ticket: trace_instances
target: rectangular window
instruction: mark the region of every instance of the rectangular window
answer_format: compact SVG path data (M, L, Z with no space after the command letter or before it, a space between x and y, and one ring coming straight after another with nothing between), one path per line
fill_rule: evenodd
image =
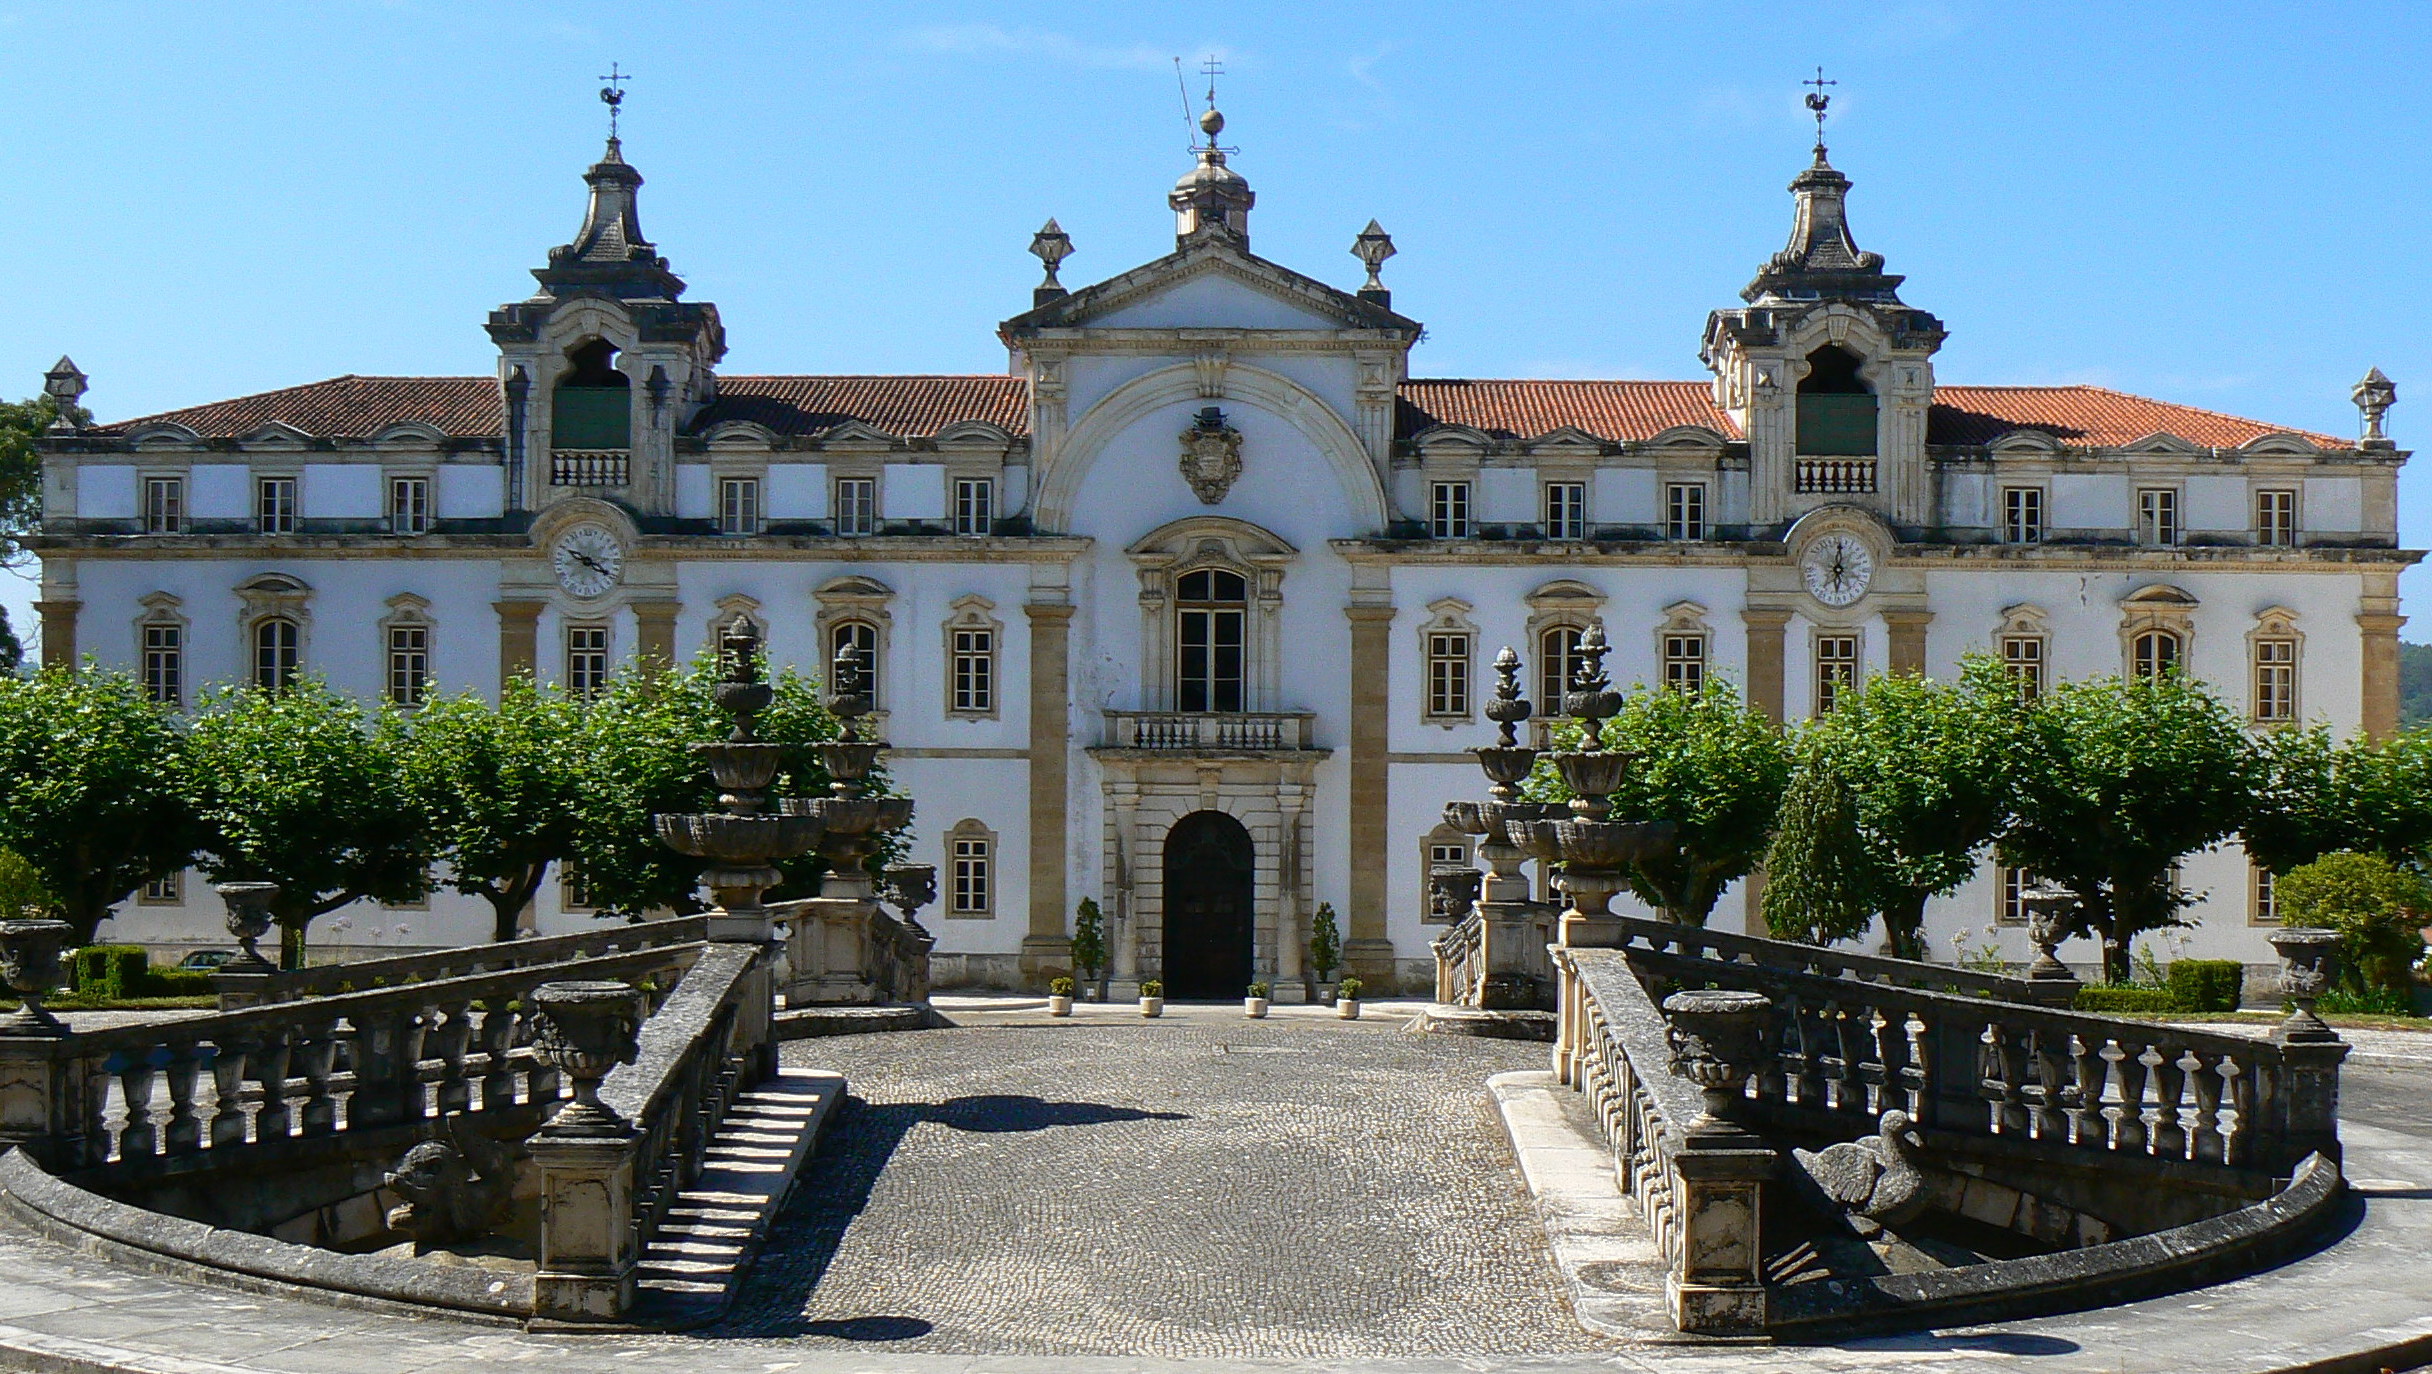
M1552 540L1582 540L1586 538L1586 484L1581 482L1549 482L1543 487L1544 527L1545 537Z
M561 862L559 877L561 910L569 912L590 911L596 906L586 875L571 862Z
M609 628L604 625L575 624L567 627L566 636L567 649L565 683L569 693L578 697L590 697L605 688L609 672Z
M2290 489L2266 489L2255 492L2255 520L2257 545L2273 547L2293 547L2297 541L2296 491Z
M1701 692L1705 682L1707 655L1707 636L1695 633L1666 633L1662 638L1662 664L1664 685L1670 689L1690 694Z
M2178 491L2170 488L2148 488L2139 490L2139 540L2145 544L2165 546L2176 545L2180 538Z
M2277 908L2276 879L2272 871L2260 863L2250 860L2251 881L2250 924L2258 926L2279 926L2282 922Z
M1815 683L1814 714L1821 716L1831 712L1846 693L1854 689L1857 682L1859 640L1856 636L1826 635L1815 638Z
M431 485L429 477L391 477L389 484L389 530L396 534L415 535L428 532L431 527Z
M757 477L729 477L720 480L718 527L721 534L753 536L761 531L761 486Z
M954 481L953 506L953 533L965 536L985 536L992 532L995 518L994 491L996 482L991 478L959 478Z
M1998 885L1998 898L1995 916L1997 924L2007 926L2023 926L2028 924L2028 913L2024 904L2023 893L2036 882L2027 870L2004 866L1997 868Z
M960 917L985 917L991 914L992 890L992 842L988 837L964 835L952 838L952 867L949 915Z
M2045 689L2045 640L2039 636L2015 635L2001 637L1999 644L2000 657L2005 668L2027 698L2033 699L2042 695Z
M180 905L183 901L183 871L163 875L148 882L141 888L138 900L140 905Z
M838 478L833 484L834 530L840 536L868 536L876 533L877 526L877 482L875 478Z
M294 533L297 528L297 478L290 476L258 478L257 483L257 529L259 533L273 535Z
M1707 509L1707 486L1703 483L1673 483L1666 486L1666 538L1677 541L1700 541L1708 538Z
M1447 717L1467 719L1470 715L1471 638L1466 632L1430 632L1427 636L1427 716L1440 718Z
M2045 524L2044 504L2046 495L2041 487L2007 487L2002 489L2002 537L2005 542L2017 544L2038 543L2044 538Z
M1432 483L1431 514L1431 535L1437 538L1467 538L1473 533L1470 521L1471 489L1469 482L1453 481Z
M984 715L994 711L994 632L988 628L956 628L951 631L952 651L952 684L953 712Z
M171 623L155 623L142 626L142 673L146 695L152 702L174 706L182 705L182 626Z
M390 702L400 707L411 708L422 705L427 695L429 678L429 626L421 624L399 624L389 627L387 639L387 695Z
M152 534L177 534L185 532L184 478L172 476L148 477L144 483L144 532Z
M2297 646L2294 639L2274 638L2253 641L2253 716L2257 722L2283 722L2296 720Z

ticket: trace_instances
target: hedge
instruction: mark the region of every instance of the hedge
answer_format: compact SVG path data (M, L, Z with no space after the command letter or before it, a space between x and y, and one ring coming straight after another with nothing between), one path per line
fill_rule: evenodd
M90 945L75 951L69 961L70 987L75 995L86 1000L111 1002L153 998L210 996L213 992L207 971L151 967L146 949L133 945Z
M2243 999L2244 965L2234 960L2180 959L2169 965L2165 980L2167 988L2176 998L2182 1009L2193 1012L2235 1012Z
M2166 987L2097 985L2082 988L2074 995L2073 1009L2093 1012L2168 1013L2186 1010L2175 994Z

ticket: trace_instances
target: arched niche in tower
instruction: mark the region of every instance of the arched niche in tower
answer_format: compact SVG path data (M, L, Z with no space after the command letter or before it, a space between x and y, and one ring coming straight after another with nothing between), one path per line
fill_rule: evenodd
M1863 358L1838 343L1827 343L1806 356L1807 374L1799 381L1796 408L1796 452L1803 456L1875 456L1878 452L1878 401L1862 375Z
M617 349L606 340L594 336L567 351L569 367L556 386L551 411L552 448L556 450L629 450L631 446L631 381L615 364Z

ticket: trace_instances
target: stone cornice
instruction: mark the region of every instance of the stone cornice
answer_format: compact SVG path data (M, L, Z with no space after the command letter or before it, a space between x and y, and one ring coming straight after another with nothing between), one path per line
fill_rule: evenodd
M149 560L197 558L415 560L540 558L544 551L525 534L267 536L229 535L35 535L25 542L39 553L64 557ZM652 562L762 560L884 563L1070 563L1095 542L1086 536L988 537L929 535L851 537L820 536L642 535L633 542L632 558Z
M2094 571L2153 573L2180 570L2259 572L2343 572L2362 566L2409 566L2425 558L2425 551L2382 548L2310 548L2261 550L2240 546L2184 547L2162 550L2056 545L1902 543L1890 551L1902 566L1928 569L2009 565L2019 571ZM1337 555L1351 564L1552 568L1591 566L1640 567L1708 567L1779 566L1789 558L1786 546L1774 541L1686 546L1655 541L1565 543L1338 539L1328 543Z

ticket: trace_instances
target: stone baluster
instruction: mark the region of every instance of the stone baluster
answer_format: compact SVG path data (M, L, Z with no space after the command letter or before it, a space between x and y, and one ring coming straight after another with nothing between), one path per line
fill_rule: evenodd
M2029 1117L2028 1122L2029 1135L2038 1140L2054 1142L2068 1137L2068 1120L2063 1110L2068 1084L2074 1071L2067 1054L2066 1037L2038 1027L2030 1027L2030 1062L2034 1078L2028 1092Z
M444 1116L471 1110L472 1086L466 1063L471 1040L470 1004L461 1000L434 1006L424 1023L422 1056L438 1060L439 1074L432 1088L432 1116Z
M2089 1040L2082 1035L2071 1035L2070 1054L2073 1073L2073 1089L2066 1111L2069 1121L2069 1141L2074 1144L2091 1147L2102 1141L2107 1134L2100 1110L2108 1066L2100 1054L2100 1042Z
M117 1134L117 1156L122 1159L150 1157L159 1153L159 1136L153 1121L151 1102L156 1076L156 1067L148 1051L114 1057L109 1066L119 1085L123 1123Z
M1996 1021L1988 1021L1980 1039L1983 1046L1979 1090L1988 1104L1987 1130L1994 1135L2021 1134L2026 1129L2026 1114L2023 1105L2022 1081L2024 1076L2025 1052L2021 1033Z
M354 1085L348 1104L347 1116L349 1129L363 1129L421 1118L423 1106L419 1067L424 1009L410 1004L393 1004L352 1014L353 1035L345 1042L354 1075Z
M488 1111L511 1105L516 1101L515 1075L510 1055L516 1044L517 1013L500 998L482 1009L479 1030L479 1047L484 1059L484 1072L480 1080L481 1110Z
M170 1100L170 1113L162 1132L162 1149L167 1154L182 1154L199 1150L201 1143L201 1122L195 1102L196 1090L203 1063L195 1042L189 1039L173 1039L168 1042L162 1072Z
M242 1104L242 1095L251 1056L243 1043L223 1042L216 1045L210 1064L214 1093L214 1110L209 1129L209 1144L214 1150L244 1145L247 1135L247 1119Z
M2188 1157L2199 1162L2220 1163L2225 1159L2227 1142L2223 1132L2220 1108L2223 1092L2223 1056L2216 1054L2208 1058L2190 1048L2181 1061L2193 1107L2187 1124L2189 1135Z
M2166 1158L2184 1158L2188 1150L2184 1124L2186 1085L2179 1052L2158 1042L2147 1048L2144 1059L2148 1066L2152 1105L2147 1114L2149 1125L2147 1147L2149 1153Z
M334 1019L324 1016L302 1020L291 1039L294 1068L305 1081L305 1093L297 1114L299 1134L308 1136L332 1133L336 1130L336 1102L331 1085L338 1043Z
M261 1102L255 1117L255 1134L257 1141L285 1138L294 1133L295 1113L289 1099L289 1081L296 1054L296 1034L288 1028L264 1028L250 1048L250 1069L261 1090Z

